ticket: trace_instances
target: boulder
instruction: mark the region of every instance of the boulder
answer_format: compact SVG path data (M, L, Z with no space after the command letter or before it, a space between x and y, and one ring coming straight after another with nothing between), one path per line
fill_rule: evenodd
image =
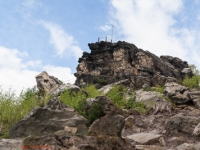
M41 94L47 94L57 88L61 85L62 85L62 82L55 77L53 76L49 76L49 74L45 71L42 72L35 77L36 78L37 86Z
M156 143L159 143L159 138L163 136L159 134L149 133L136 133L138 134L133 134L126 137L125 136L125 140L131 141L131 143L135 143L134 145L138 144L136 143L141 144L143 144L146 145L144 144L153 145Z
M72 108L63 104L58 98L54 98L48 102L46 107L33 109L25 118L21 120L12 127L10 131L10 138L25 137L30 135L34 135L38 136L47 134L51 134L59 130L63 130L66 126L78 128L76 133L80 134L81 133L87 132L88 128L88 121L84 117L80 115Z
M190 95L191 99L196 107L199 108L200 108L200 91L199 90L196 90L189 92L189 97Z
M158 99L163 97L165 96L161 93L153 91L145 91L141 89L142 90L137 90L135 93L135 101L138 102L142 102L147 106L145 107L150 108L154 106L157 100Z
M115 115L113 116L105 116L97 120L90 126L89 131L90 134L99 135L104 135L115 136L119 136L121 135L121 131L124 125L124 117L119 115Z
M188 88L179 84L174 82L169 82L171 83L166 83L165 86L164 92L174 103L178 104L182 104L186 103L190 100Z
M173 116L167 120L166 119L166 123L165 127L167 132L171 134L176 134L181 132L189 135L192 135L195 127L197 126L200 121L200 118L190 115L185 115L187 114L179 113L181 114L177 114Z
M193 73L191 68L184 68L181 72L183 76L183 77L187 77L186 76L190 78L193 76Z
M193 143L195 144L189 143L184 143L177 147L177 150L199 150L200 148L200 142L196 143Z

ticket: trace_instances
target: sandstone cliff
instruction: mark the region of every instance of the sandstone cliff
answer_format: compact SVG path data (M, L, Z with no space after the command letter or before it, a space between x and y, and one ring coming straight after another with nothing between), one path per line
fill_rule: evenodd
M184 68L188 68L188 63L176 57L164 56L158 57L150 52L139 49L133 44L128 43L119 41L120 42L114 43L101 41L101 42L94 43L88 44L91 51L91 53L84 52L82 57L78 60L79 64L77 67L77 73L74 74L77 78L75 84L79 86L86 84L94 84L98 87L118 81L124 79L129 79L129 86L136 88L140 88L144 85L153 86L158 85L163 85L167 80L182 79L185 74L181 72Z

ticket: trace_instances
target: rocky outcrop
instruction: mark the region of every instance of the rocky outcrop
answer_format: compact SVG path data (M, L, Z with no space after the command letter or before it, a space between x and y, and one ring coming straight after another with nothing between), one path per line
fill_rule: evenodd
M39 136L41 135L50 134L63 129L67 126L72 127L76 127L77 129L77 134L84 133L88 130L88 121L84 117L80 115L72 108L63 104L59 99L55 98L48 102L46 107L33 109L26 117L13 126L11 130L10 131L10 138L25 137L31 135Z
M139 49L133 44L128 43L120 41L116 43L105 42L101 41L102 42L88 44L91 51L91 53L84 52L82 57L78 60L79 64L77 67L77 73L74 74L77 78L75 85L81 86L90 83L96 84L97 87L101 87L101 86L116 82L123 79L129 79L129 86L136 88L140 88L145 84L150 86L155 85L159 85L157 84L163 85L168 78L169 77L177 79L182 79L184 73L189 71L183 69L188 67L187 62L175 57L168 56L164 56L158 57L148 51L146 51ZM185 71L181 72L183 70Z
M36 78L37 86L39 90L39 95L42 96L49 94L50 95L54 96L58 96L62 93L67 90L70 90L70 92L74 92L76 93L78 92L80 88L77 86L69 83L65 84L63 83L57 78L53 76L51 76L45 71L42 72L38 75L34 78Z
M42 72L35 77L36 78L37 86L41 94L42 95L47 94L59 87L61 84L62 86L62 82L55 77L53 76L49 76L47 72L45 71Z

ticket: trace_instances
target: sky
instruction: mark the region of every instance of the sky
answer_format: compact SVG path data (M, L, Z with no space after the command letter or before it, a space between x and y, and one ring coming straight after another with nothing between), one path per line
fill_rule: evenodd
M18 94L23 90L30 88L36 85L35 76L43 71L47 71L49 75L53 75L65 83L74 83L75 79L74 75L79 59L84 51L89 52L88 43L92 43L97 42L98 38L104 41L106 36L114 42L121 41L126 41L136 45L137 47L151 52L158 56L165 55L170 55L174 57L178 57L188 62L188 64L195 64L199 70L200 68L200 0L108 0L58 0L54 1L50 0L0 0L0 87L5 91L11 90Z

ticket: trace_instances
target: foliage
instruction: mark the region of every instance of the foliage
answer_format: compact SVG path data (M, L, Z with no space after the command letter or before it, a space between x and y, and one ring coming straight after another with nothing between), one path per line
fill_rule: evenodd
M87 110L87 106L86 99L89 98L94 98L100 95L100 94L99 90L98 92L94 85L89 85L81 89L76 93L69 90L65 91L64 93L60 95L60 99L63 103L76 109L77 112L82 115L89 120L90 123L97 119L101 116L102 116L102 108L100 104L95 104L91 109Z
M195 88L199 87L200 77L199 75L194 75L194 76L190 78L187 76L183 79L182 84L187 87L190 88Z
M164 86L157 85L155 91L157 92L164 93Z
M127 90L128 92L127 88L126 88L121 85L117 86L115 85L106 95L114 102L116 106L122 109L124 108L129 109L135 109L141 113L143 113L143 114L147 112L147 108L145 107L144 103L140 102L135 102L133 99L135 94L133 91L132 93L128 99L126 98Z
M0 95L0 136L7 137L8 137L8 133L10 128L17 122L20 120L30 112L34 107L38 106L38 104L36 96L37 92L35 86L34 88L30 88L24 91L23 93L23 90L18 98L15 94L15 93L10 90L8 91L3 91L1 88Z
M194 75L190 78L186 75L181 83L183 85L189 88L198 88L200 83L200 76L199 71L195 65L189 65L189 66L192 71Z

